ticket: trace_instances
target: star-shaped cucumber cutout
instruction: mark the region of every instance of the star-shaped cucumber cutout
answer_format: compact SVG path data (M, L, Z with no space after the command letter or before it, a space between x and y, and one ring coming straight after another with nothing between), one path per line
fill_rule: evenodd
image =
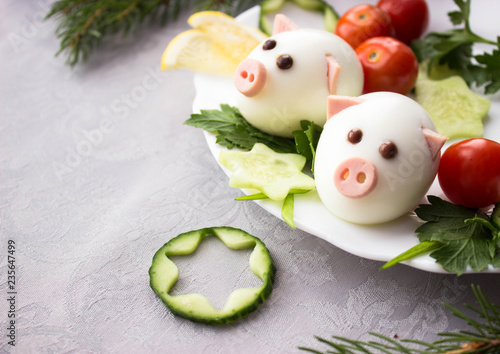
M231 187L258 190L273 200L284 200L289 194L304 193L315 188L315 182L313 178L303 173L302 170L306 162L306 158L299 154L287 153L277 153L265 145L257 142L252 149L246 152L238 151L221 151L218 161L224 166L232 172L229 183Z
M484 129L482 122L489 110L491 103L487 98L473 92L469 88L464 80L458 76L452 76L442 80L432 80L425 77L420 77L415 86L416 96L416 101L421 104L431 117L439 133L451 139L456 138L465 138L482 137Z
M151 287L154 291L173 313L193 321L211 324L223 324L237 320L256 310L271 295L274 277L276 270L270 254L265 245L260 239L240 229L228 227L213 227L185 232L173 238L164 245L155 253L149 272ZM208 236L214 236L220 239L229 249L236 250L253 248L249 261L250 270L263 281L261 286L236 289L230 294L222 310L215 309L205 296L197 293L178 295L168 294L177 281L179 276L178 268L169 257L192 254L198 247L201 241Z

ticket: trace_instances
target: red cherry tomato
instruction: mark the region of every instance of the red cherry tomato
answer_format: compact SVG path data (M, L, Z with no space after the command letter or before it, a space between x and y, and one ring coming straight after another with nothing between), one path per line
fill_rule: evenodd
M408 45L415 39L420 38L427 28L429 23L429 10L425 0L379 0L377 6L390 15L395 31L395 37L401 41Z
M500 201L500 144L491 140L480 138L473 138L456 143L447 148L443 154L438 171L438 178L441 188L451 202L473 208L482 208L495 204Z
M387 91L405 94L409 93L414 86L418 75L418 62L416 57L412 50L405 44L391 37L373 37L364 42L356 49L356 53L362 65L364 73L364 86L363 93L379 91Z
M347 42L355 49L360 44L369 38L379 36L394 36L395 32L389 15L384 11L373 5L368 4L355 6L347 11L339 20L336 27L335 34L342 38Z

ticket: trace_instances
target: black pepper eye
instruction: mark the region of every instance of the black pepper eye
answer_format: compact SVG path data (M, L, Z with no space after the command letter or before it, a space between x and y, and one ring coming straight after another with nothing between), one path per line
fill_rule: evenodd
M379 151L382 157L386 159L390 159L394 158L397 154L398 150L396 144L391 141L387 141L383 143L379 146Z
M265 41L262 47L264 51L265 50L272 50L276 45L277 44L275 40L273 39L269 39Z
M281 69L285 70L291 68L293 64L293 60L291 56L287 54L282 54L277 58L276 63L279 69Z
M361 130L357 128L353 128L355 129L351 129L348 134L347 139L351 144L357 144L362 140L363 134Z

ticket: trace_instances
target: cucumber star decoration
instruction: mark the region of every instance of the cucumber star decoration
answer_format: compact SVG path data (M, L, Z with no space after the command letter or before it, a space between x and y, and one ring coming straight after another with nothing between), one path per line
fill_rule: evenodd
M416 101L424 107L432 118L439 133L450 138L463 138L482 137L484 128L482 122L489 110L491 103L487 98L475 93L469 89L465 80L458 76L452 76L442 80L432 80L425 78L418 81L415 88L416 94Z
M299 154L287 153L277 153L265 145L257 142L252 149L246 152L238 151L221 151L218 161L232 172L229 183L230 187L259 190L267 197L273 200L283 200L289 195L300 193L304 193L315 188L315 183L314 179L301 172L306 162L306 158Z

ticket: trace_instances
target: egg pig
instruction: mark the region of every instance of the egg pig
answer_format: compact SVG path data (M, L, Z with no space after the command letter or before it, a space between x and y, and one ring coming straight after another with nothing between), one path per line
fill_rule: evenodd
M328 96L328 121L325 125L317 147L314 169L317 190L323 204L335 215L350 222L365 224L383 223L398 218L413 209L426 194L436 175L440 158L440 150L447 138L435 132L435 127L430 117L422 107L407 96L388 92L377 92L356 97Z
M300 120L313 121L322 127L326 121L326 101L329 94L352 96L360 95L363 87L363 73L361 65L353 49L341 38L325 30L311 29L301 29L283 15L277 15L274 25L273 35L264 41L251 52L246 59L241 62L234 75L234 80L237 91L236 106L249 123L263 131L277 136L292 137L292 132L300 128Z

